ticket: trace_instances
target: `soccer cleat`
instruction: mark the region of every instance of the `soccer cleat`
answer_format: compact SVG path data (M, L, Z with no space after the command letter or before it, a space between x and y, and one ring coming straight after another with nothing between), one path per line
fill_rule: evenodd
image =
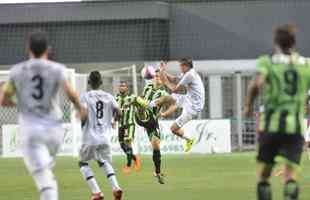
M165 184L164 175L162 173L156 174L158 173L154 172L154 178L155 176L160 184Z
M113 192L114 200L121 200L122 198L123 191L120 189L115 189L117 190L113 190Z
M134 162L134 168L136 171L140 171L141 169L141 160L139 156L136 156L136 160Z
M185 152L189 152L191 149L194 143L194 139L190 139L189 141L188 139L185 145L184 150Z
M104 196L103 193L99 192L100 193L93 193L91 197L91 200L104 200Z
M122 170L124 174L130 174L131 172L131 167L127 166L124 166Z

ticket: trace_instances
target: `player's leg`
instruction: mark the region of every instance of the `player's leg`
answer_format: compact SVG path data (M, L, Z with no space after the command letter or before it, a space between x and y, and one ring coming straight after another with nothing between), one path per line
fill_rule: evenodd
M128 135L129 136L125 137L125 142L128 144L130 156L131 158L131 162L133 159L134 163L134 167L136 171L140 171L141 167L141 160L139 156L135 154L134 155L132 144L133 146L133 143L135 135L135 126L136 128L135 124L133 124L128 127Z
M155 173L154 174L160 184L164 184L165 183L163 173L162 175L161 168L161 159L160 142L160 137L158 131L157 131L152 134L151 143L153 150L153 161L155 169Z
M299 193L298 176L302 154L304 141L303 137L299 134L295 134L297 135L286 135L286 140L284 144L281 146L280 156L281 155L285 164L284 167L283 180L284 178L284 198L287 200L298 200L299 198Z
M183 109L182 113L176 120L172 125L171 128L170 127L172 133L185 140L186 140L186 143L184 148L185 152L187 152L191 150L192 146L194 143L194 139L193 139L187 135L185 133L184 129L182 128L185 124L197 116L192 114L191 114L184 109Z
M273 164L270 164L262 162L263 161L258 161L257 164L257 200L270 200L272 199L272 195L270 181L269 181L272 171L273 168Z
M47 145L37 139L33 138L28 138L26 142L24 141L22 146L22 150L24 157L24 161L28 170L32 177L40 194L40 200L58 200L58 188L56 180L52 171L52 168L54 160L51 156L48 149Z
M96 159L100 168L102 169L112 187L113 197L114 195L114 200L121 200L123 192L117 180L115 172L112 165L112 159L111 148L109 142L106 143L108 144L99 145L96 151Z
M80 171L81 172L84 179L87 183L92 193L92 200L101 200L105 197L102 196L104 196L95 178L93 171L90 166L89 167L88 161L94 158L94 148L90 147L92 146L82 145L79 155L80 159L79 163Z
M127 133L127 128L119 128L119 133L118 135L119 141L121 148L125 154L126 155L126 159L127 163L126 164L123 168L123 172L126 174L129 174L131 171L131 162L132 158L130 148L128 145L128 143L126 143L125 138L125 137Z
M140 159L137 155L134 155L132 145L134 138L135 129L135 125L133 124L134 125L129 125L127 130L127 134L125 134L124 141L127 147L126 156L127 154L127 163L126 168L130 168L131 168L132 162L133 161L134 161L135 167L136 170L139 171L141 166ZM130 169L129 170L130 173Z
M273 135L266 133L260 133L259 138L259 145L257 159L257 192L257 200L271 200L272 198L272 194L270 182L269 180L272 173L273 167L275 163L275 158L278 153L279 146L278 145L276 139Z

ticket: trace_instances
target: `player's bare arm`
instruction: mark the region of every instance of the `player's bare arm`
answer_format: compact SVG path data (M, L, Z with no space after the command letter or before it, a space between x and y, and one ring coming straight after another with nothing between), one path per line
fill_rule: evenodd
M251 116L253 112L253 104L255 100L258 95L260 90L263 86L265 82L265 78L263 75L259 74L258 74L252 82L250 83L248 91L248 94L246 98L245 108L244 112L244 116Z
M4 83L4 84L0 90L0 104L1 106L10 107L16 106L16 105L12 99L16 91L15 87L13 83L9 81L9 82Z
M80 102L78 95L73 89L70 85L68 81L66 79L63 83L63 86L64 90L68 96L68 97L73 104L76 109L77 109L79 116L83 122L84 121L85 121L87 117L87 113L86 108L84 108Z

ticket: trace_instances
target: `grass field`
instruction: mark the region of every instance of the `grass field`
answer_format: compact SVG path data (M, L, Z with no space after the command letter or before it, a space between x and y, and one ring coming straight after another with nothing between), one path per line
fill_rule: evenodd
M207 155L163 156L163 167L167 176L165 185L159 185L152 176L152 166L151 157L147 156L143 157L143 168L141 172L128 175L123 175L120 170L123 162L123 157L114 157L114 165L118 173L118 178L121 185L125 191L125 200L204 200L208 199L217 200L255 200L255 164L254 153L233 153L235 154L215 155ZM37 200L38 196L32 180L25 170L24 165L21 159L0 159L0 200ZM86 184L82 179L77 164L76 158L68 157L60 157L57 161L56 173L60 188L61 200L88 200L90 196L90 192ZM301 200L306 200L310 199L310 161L304 158L301 182ZM98 169L97 165L92 164L101 186L108 200L111 199L110 185L108 184L104 175ZM280 178L274 176L273 181L274 200L282 199L282 190Z

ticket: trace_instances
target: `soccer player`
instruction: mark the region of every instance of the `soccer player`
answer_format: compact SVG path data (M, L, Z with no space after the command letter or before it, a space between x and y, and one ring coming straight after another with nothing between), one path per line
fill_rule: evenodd
M114 170L112 166L112 160L110 138L112 131L112 125L113 115L117 118L121 117L121 112L116 101L112 95L101 90L100 87L102 84L102 77L98 71L92 71L89 76L88 82L90 86L91 90L81 96L81 103L87 107L88 115L87 119L82 122L83 135L82 140L82 145L79 154L80 159L79 164L81 173L87 182L92 192L92 196L91 200L100 200L104 199L103 194L100 189L94 176L94 174L88 163L89 161L93 160L97 161L98 164L107 177L112 187L112 191L114 196L114 200L121 200L122 196L122 191L116 178Z
M116 99L120 108L122 112L122 116L118 124L118 130L119 142L122 149L126 155L127 157L127 163L123 168L123 172L128 175L131 171L132 160L134 160L134 167L136 171L140 171L141 165L140 158L136 155L133 154L133 150L132 145L134 138L135 128L135 124L134 115L135 109L133 105L130 104L135 100L135 96L129 94L129 90L128 83L125 81L121 81L119 87L119 92L116 97Z
M164 85L170 89L174 93L170 96L165 96L150 102L149 107L160 107L163 105L170 105L169 109L165 112L160 114L163 118L164 117L168 116L175 111L177 107L182 108L182 113L171 126L171 131L173 133L181 138L186 140L185 151L186 152L190 151L195 140L187 136L186 136L184 131L182 127L188 122L192 120L197 118L203 109L205 102L205 90L204 85L200 76L195 70L191 59L184 58L179 61L182 74L180 79L167 73L164 67L161 71L161 78ZM186 90L187 94L177 94L183 90Z
M18 118L21 135L21 148L24 158L25 165L33 178L39 192L41 200L58 200L58 192L57 183L52 170L54 165L56 153L58 152L64 136L64 130L62 127L62 114L58 100L58 91L62 88L68 96L71 101L74 105L82 119L86 117L87 113L80 103L78 96L72 88L66 79L65 72L65 66L59 63L53 62L48 60L47 44L48 45L46 34L38 31L31 34L28 41L28 52L30 59L21 63L14 65L10 71L9 80L3 87L0 97L0 104L3 106L14 106L15 104L12 99L13 95L17 94Z
M276 161L284 161L284 167L283 175L284 181L284 200L298 200L299 192L299 187L297 181L298 170L302 153L304 140L302 134L304 131L304 108L306 97L310 84L310 66L306 59L294 52L295 42L295 28L291 25L283 25L276 28L274 34L274 53L270 55L261 56L258 60L257 64L258 72L254 81L250 84L244 112L245 117L252 115L253 102L263 88L264 110L260 117L259 132L259 146L257 158L257 174L258 178L257 187L257 200L268 200L272 199L272 194L269 179Z
M160 184L164 184L165 183L163 174L161 172L161 163L160 140L160 132L158 120L158 114L160 110L160 107L149 108L144 106L139 105L139 99L135 105L137 109L135 116L137 124L145 128L152 146L153 150L153 161L155 169L154 175L157 179ZM160 79L159 71L156 71L155 77L151 83L145 86L142 96L144 100L148 101L152 101L161 97L162 96L167 96L168 94L165 89Z

